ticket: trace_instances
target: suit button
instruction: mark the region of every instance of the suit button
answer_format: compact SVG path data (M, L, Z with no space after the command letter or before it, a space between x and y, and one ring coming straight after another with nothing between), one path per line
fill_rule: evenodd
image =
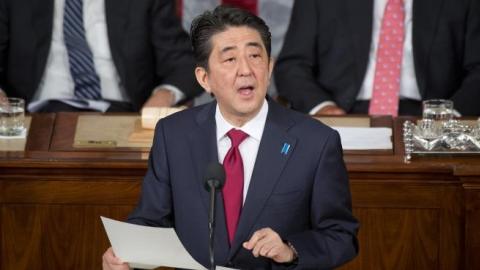
M230 261L228 262L227 262L226 266L229 267L233 267L234 266L232 262Z

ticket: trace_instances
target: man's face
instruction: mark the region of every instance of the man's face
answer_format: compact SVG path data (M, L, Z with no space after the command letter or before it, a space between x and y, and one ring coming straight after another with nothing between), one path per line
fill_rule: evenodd
M273 62L269 58L259 33L255 29L243 26L241 27L229 27L224 31L213 35L211 39L212 50L208 60L208 71L200 67L196 68L196 77L199 82L207 92L213 93L217 100L221 112L224 118L232 124L242 124L254 117L260 109L265 98L273 66Z

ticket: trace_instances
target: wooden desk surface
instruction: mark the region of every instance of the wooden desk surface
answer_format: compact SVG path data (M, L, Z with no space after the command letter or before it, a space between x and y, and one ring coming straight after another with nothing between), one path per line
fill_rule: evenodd
M100 215L123 220L137 203L141 182L147 168L148 148L98 149L80 149L72 147L75 133L74 129L78 115L74 113L34 115L25 153L13 155L4 152L0 159L0 269L100 269L101 255L109 244L99 219ZM372 125L394 127L394 150L389 152L345 152L345 159L350 178L354 215L362 222L359 234L360 253L357 258L341 269L480 269L480 204L480 158L475 156L467 157L416 157L409 163L405 163L403 157L403 145L399 136L403 119L372 118Z

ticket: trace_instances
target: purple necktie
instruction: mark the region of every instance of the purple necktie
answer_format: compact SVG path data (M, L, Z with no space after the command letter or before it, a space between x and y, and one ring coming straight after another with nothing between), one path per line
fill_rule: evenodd
M243 201L243 191L244 175L242 158L238 147L249 135L240 130L232 129L226 134L230 139L232 144L224 159L223 164L226 175L226 182L222 191L224 203L227 229L230 243L231 244L234 238L238 223Z

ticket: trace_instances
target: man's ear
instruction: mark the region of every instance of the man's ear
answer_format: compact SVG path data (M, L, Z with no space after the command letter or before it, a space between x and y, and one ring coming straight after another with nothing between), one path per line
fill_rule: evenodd
M269 66L269 81L271 78L275 62L275 59L272 57L270 57Z
M195 70L195 75L198 82L206 92L211 93L211 89L208 80L208 74L205 68L201 67L196 67Z

